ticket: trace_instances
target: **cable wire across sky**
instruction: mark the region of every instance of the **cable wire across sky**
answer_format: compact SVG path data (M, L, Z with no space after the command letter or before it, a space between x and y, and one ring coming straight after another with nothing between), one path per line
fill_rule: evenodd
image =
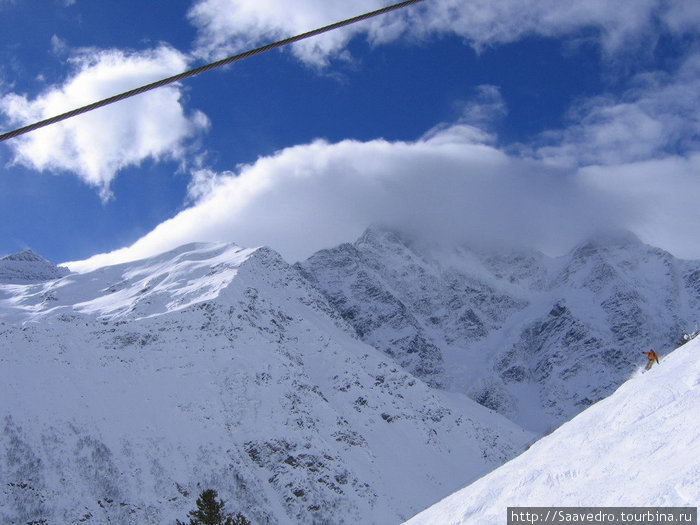
M194 76L241 60L343 27L419 3L424 0L408 0L338 22L281 40L216 61L157 81L110 97L44 120L4 133L0 135L0 142L8 140L35 130L111 104Z

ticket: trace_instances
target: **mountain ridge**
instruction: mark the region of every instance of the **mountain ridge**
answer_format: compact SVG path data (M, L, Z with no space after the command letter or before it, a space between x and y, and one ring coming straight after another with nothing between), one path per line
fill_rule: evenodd
M534 437L509 421L462 396L433 390L359 339L318 292L275 252L266 248L243 250L232 245L191 245L168 255L64 277L53 282L0 286L0 341L2 345L0 376L3 398L13 400L3 408L0 444L8 453L0 459L0 521L11 523L38 521L69 523L170 523L186 514L201 486L211 487L256 523L347 523L370 519L378 523L399 523L444 494L480 476L519 452Z
M674 347L682 333L700 317L700 263L693 261L682 261L661 250L645 245L631 234L617 233L603 238L584 241L562 256L552 258L531 250L474 250L464 247L421 246L392 233L373 227L354 243L323 251L298 264L305 276L319 288L365 341L381 349L409 370L435 386L466 393L483 404L541 433L559 425L587 406L611 393L632 372L641 350L651 346L666 352Z

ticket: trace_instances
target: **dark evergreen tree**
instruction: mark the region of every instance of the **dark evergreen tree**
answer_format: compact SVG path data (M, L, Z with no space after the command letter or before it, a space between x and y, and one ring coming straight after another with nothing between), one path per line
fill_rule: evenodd
M190 511L189 516L189 525L252 525L244 516L239 513L234 516L224 514L224 501L217 500L218 495L215 490L209 489L202 492L196 502L197 510ZM178 520L176 525L188 525Z

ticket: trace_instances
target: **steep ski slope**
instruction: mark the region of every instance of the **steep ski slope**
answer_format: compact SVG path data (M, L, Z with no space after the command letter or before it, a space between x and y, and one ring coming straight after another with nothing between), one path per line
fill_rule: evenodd
M153 258L40 283L0 285L0 523L80 523L161 524L184 518L202 488L215 488L231 510L238 509L257 523L397 523L519 453L533 436L465 397L433 390L360 340L320 295L295 270L269 249L244 250L233 245L192 244Z
M372 227L354 243L319 252L298 266L363 339L433 386L464 393L537 433L549 431L615 390L635 368L642 349L655 348L665 353L675 348L683 331L693 327L700 316L700 262L682 261L623 232L583 242L568 254L553 258L534 251L501 249L470 249L466 247L426 247L390 231Z
M409 520L406 525L449 524L489 525L505 522L507 506L697 506L700 502L700 432L697 419L700 412L700 339L695 339L663 358L660 365L645 373L638 372L609 397L599 402L536 443L521 455L488 475Z

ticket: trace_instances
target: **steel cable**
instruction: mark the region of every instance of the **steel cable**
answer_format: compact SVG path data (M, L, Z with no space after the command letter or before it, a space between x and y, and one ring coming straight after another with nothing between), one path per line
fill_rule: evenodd
M228 57L143 86L107 98L53 117L28 125L0 135L0 142L7 140L32 131L108 105L143 93L232 63L259 54L278 48L324 33L415 4L424 0L408 0L335 23L294 36Z

